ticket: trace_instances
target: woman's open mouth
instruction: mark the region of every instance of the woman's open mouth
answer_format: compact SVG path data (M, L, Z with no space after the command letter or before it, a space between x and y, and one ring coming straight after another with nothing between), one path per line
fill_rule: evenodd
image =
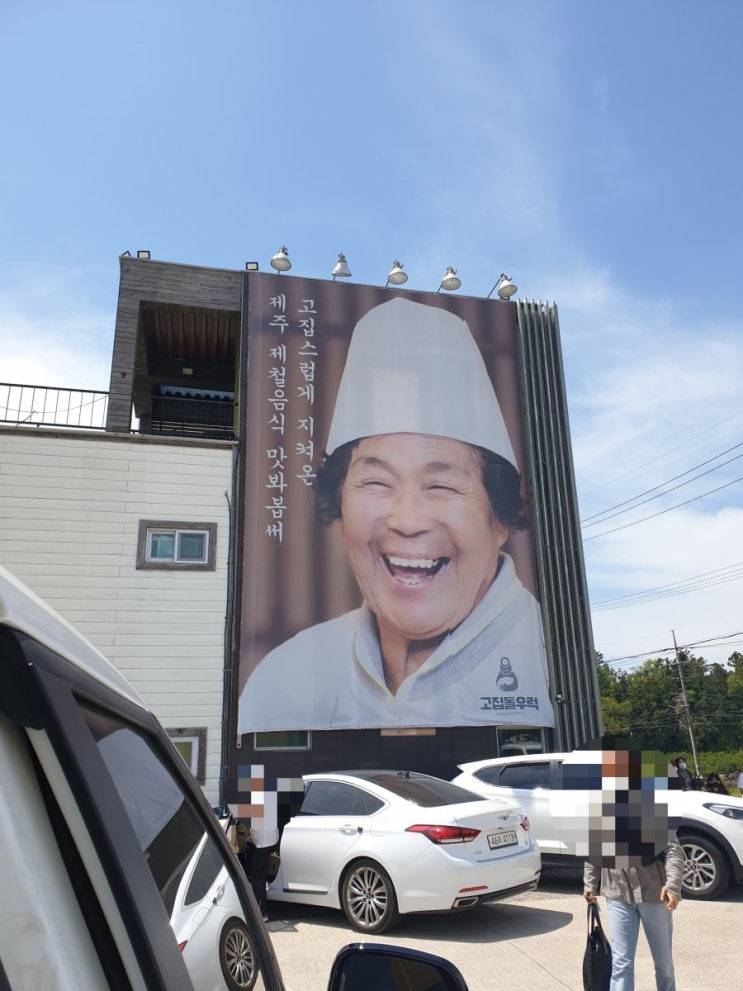
M397 580L407 585L416 585L431 579L450 561L449 557L429 558L405 558L383 554L382 556L389 573Z

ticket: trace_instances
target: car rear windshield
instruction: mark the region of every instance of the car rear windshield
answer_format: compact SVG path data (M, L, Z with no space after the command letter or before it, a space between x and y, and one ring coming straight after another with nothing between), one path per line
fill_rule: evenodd
M369 779L394 794L420 807L436 807L444 805L482 801L482 797L444 780L423 775L410 774L406 772L376 774Z

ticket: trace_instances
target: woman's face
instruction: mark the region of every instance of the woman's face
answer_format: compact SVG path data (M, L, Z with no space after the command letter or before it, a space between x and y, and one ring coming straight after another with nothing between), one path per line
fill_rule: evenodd
M416 641L440 637L460 624L478 603L495 577L502 547L509 532L494 516L481 479L479 456L469 445L455 440L420 434L388 434L361 440L354 450L341 491L341 518L337 525L345 542L350 564L366 603L376 615L383 640L385 633Z

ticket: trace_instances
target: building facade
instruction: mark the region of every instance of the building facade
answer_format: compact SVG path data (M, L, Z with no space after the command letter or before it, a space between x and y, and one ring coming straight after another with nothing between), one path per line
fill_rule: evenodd
M0 426L0 543L3 563L77 627L123 671L177 738L214 804L228 801L246 818L284 819L291 812L305 771L357 766L396 766L453 776L457 763L492 754L507 742L567 750L600 732L600 712L575 491L557 313L553 304L441 296L123 257L106 413L98 428L74 429L48 419L30 427L23 405ZM282 515L275 480L288 464L295 477L293 517L309 513L309 489L319 462L354 324L393 298L451 316L469 326L508 419L530 517L530 543L507 545L539 606L546 677L541 716L531 694L492 690L500 711L473 720L411 719L408 725L325 726L314 720L311 700L305 718L275 719L238 733L238 704L257 641L268 643L282 600L301 603L286 622L286 635L359 603L342 555L323 537L260 541ZM287 409L295 419L292 435L265 434ZM316 416L320 426L311 446L297 431ZM322 582L302 570L321 557L327 568ZM285 381L280 378L290 340L294 358ZM323 356L325 384L313 380L318 354ZM310 309L307 300L323 310L309 334ZM281 699L267 695L262 705L281 713ZM288 298L293 309L290 323L277 319ZM495 355L497 339L509 350ZM500 371L512 365L507 382Z

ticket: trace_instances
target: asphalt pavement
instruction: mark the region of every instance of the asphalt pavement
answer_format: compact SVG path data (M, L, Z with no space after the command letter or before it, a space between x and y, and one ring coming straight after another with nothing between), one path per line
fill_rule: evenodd
M450 959L458 968L472 991L582 991L582 961L586 940L586 909L580 880L574 873L546 872L538 891L483 905L475 910L454 914L403 916L393 931L364 941L409 946ZM724 898L712 901L684 899L674 914L674 958L678 991L732 991L743 986L743 885L729 890ZM270 902L268 928L287 988L291 991L325 991L332 962L339 948L363 938L350 927L340 911ZM641 930L636 961L636 991L656 991L649 948ZM604 898L599 898L604 928L608 930Z

